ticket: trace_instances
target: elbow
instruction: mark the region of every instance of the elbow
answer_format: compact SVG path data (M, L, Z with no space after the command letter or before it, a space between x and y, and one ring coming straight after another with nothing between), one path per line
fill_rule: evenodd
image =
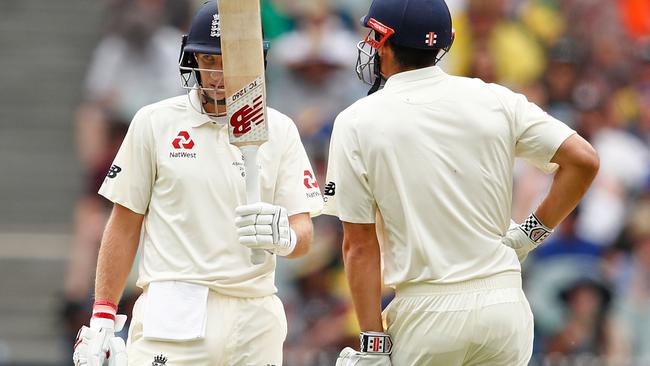
M586 177L593 179L596 175L600 167L600 160L598 154L593 147L589 144L586 145L579 154L576 154L575 165Z
M556 155L557 160L556 161L561 167L569 170L589 181L593 180L599 170L600 164L598 154L591 144L578 135L574 135L565 141Z

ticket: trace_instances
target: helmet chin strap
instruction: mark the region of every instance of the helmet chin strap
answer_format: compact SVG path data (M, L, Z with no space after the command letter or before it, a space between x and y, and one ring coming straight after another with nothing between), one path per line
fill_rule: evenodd
M213 98L209 96L205 90L202 90L203 102L202 101L203 106L204 106L210 103L217 105L221 105L224 106L226 105L225 98L220 99L216 100Z
M208 115L212 117L223 117L227 114L224 111L223 113L219 112L218 106L226 106L225 98L216 100L209 95L206 91L201 89L201 96L200 98L202 106L201 109ZM208 105L214 106L214 112L210 113L205 110Z
M374 59L374 66L375 80L368 92L367 95L370 95L379 90L380 86L381 86L382 78L380 70L380 65L379 54L375 52Z

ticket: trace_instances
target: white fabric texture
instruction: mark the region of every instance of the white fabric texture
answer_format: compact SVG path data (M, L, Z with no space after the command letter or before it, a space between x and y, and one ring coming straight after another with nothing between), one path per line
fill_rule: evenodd
M382 90L360 100L339 114L335 121L330 145L324 213L337 216L342 221L359 224L376 223L382 251L384 284L394 286L407 282L452 283L512 271L520 271L520 265L514 252L500 243L511 218L513 169L515 157L524 158L549 174L558 166L550 161L561 144L575 132L531 103L526 98L503 87L478 80L448 75L436 66L396 74L390 77Z
M205 336L206 329L208 288L204 286L176 281L151 282L148 287L143 323L143 337L153 340L174 341L187 341L201 339Z
M239 149L229 143L227 126L216 122L192 108L188 99L198 98L194 91L187 95L169 99L142 108L136 115L113 163L119 170L106 177L99 193L110 200L145 216L143 225L142 252L137 285L144 288L149 282L174 280L201 284L228 295L245 297L270 295L277 291L274 282L275 256L268 256L262 265L250 266L250 249L240 245L235 225L235 208L246 202L242 155ZM296 127L291 119L272 108L268 108L269 140L260 147L258 154L258 164L260 168L260 189L262 201L285 207L289 216L300 213L319 214L322 208L322 198L317 184L313 184L308 178L315 177Z
M282 365L282 350L287 331L287 325L283 305L276 295L253 298L243 298L226 296L213 291L208 292L206 333L203 339L183 342L150 340L143 337L143 321L146 309L147 288L135 304L127 344L129 363L136 366L151 365L154 357L161 354L168 359L167 365L182 366L215 365Z
M398 289L396 297L383 314L388 326L387 331L393 339L393 348L391 359L394 365L407 366L446 366L453 365L476 366L527 366L532 353L533 331L533 316L529 305L521 288L521 276L514 272L509 275L494 276L488 279L477 280L448 285L432 285L429 289L425 283L419 288Z

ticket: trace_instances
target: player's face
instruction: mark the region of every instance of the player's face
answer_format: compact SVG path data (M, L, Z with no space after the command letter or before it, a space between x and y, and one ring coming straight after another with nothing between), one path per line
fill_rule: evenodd
M221 55L203 54L197 53L196 58L200 71L202 83L202 87L206 88L215 89L222 94L224 93L224 85L223 74L222 57Z
M213 112L209 109L213 109L214 105L216 104L219 110L225 103L225 94L223 73L222 56L220 55L204 54L198 53L195 55L201 78L202 96L204 100L204 107L209 112Z

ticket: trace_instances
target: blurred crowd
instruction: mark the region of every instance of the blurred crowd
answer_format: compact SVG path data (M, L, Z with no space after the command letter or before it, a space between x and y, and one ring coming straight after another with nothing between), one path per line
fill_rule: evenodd
M448 0L456 32L455 44L440 66L447 72L499 83L523 94L588 139L600 154L601 170L583 202L524 265L525 288L537 322L533 365L650 365L650 0ZM110 207L96 192L134 113L140 106L182 93L177 67L180 39L201 0L104 0L107 14L103 37L97 45L84 82L84 98L76 112L79 159L86 173L86 191L79 199L74 213L75 239L70 257L63 311L66 347L71 343L79 326L89 318L89 303L99 242ZM267 72L269 105L294 118L316 171L319 183L323 187L330 131L336 114L366 93L367 87L355 78L356 44L366 33L358 23L371 0L262 0L264 35L271 43ZM285 345L285 366L332 365L339 350L346 345L357 346L358 328L349 300L341 258L341 228L336 218L315 218L315 239L310 254L298 260L279 260L277 283L286 308L290 331ZM552 179L522 162L517 162L512 217L519 222L538 205ZM122 305L127 312L138 291L132 284ZM386 290L385 302L389 302L392 294Z

